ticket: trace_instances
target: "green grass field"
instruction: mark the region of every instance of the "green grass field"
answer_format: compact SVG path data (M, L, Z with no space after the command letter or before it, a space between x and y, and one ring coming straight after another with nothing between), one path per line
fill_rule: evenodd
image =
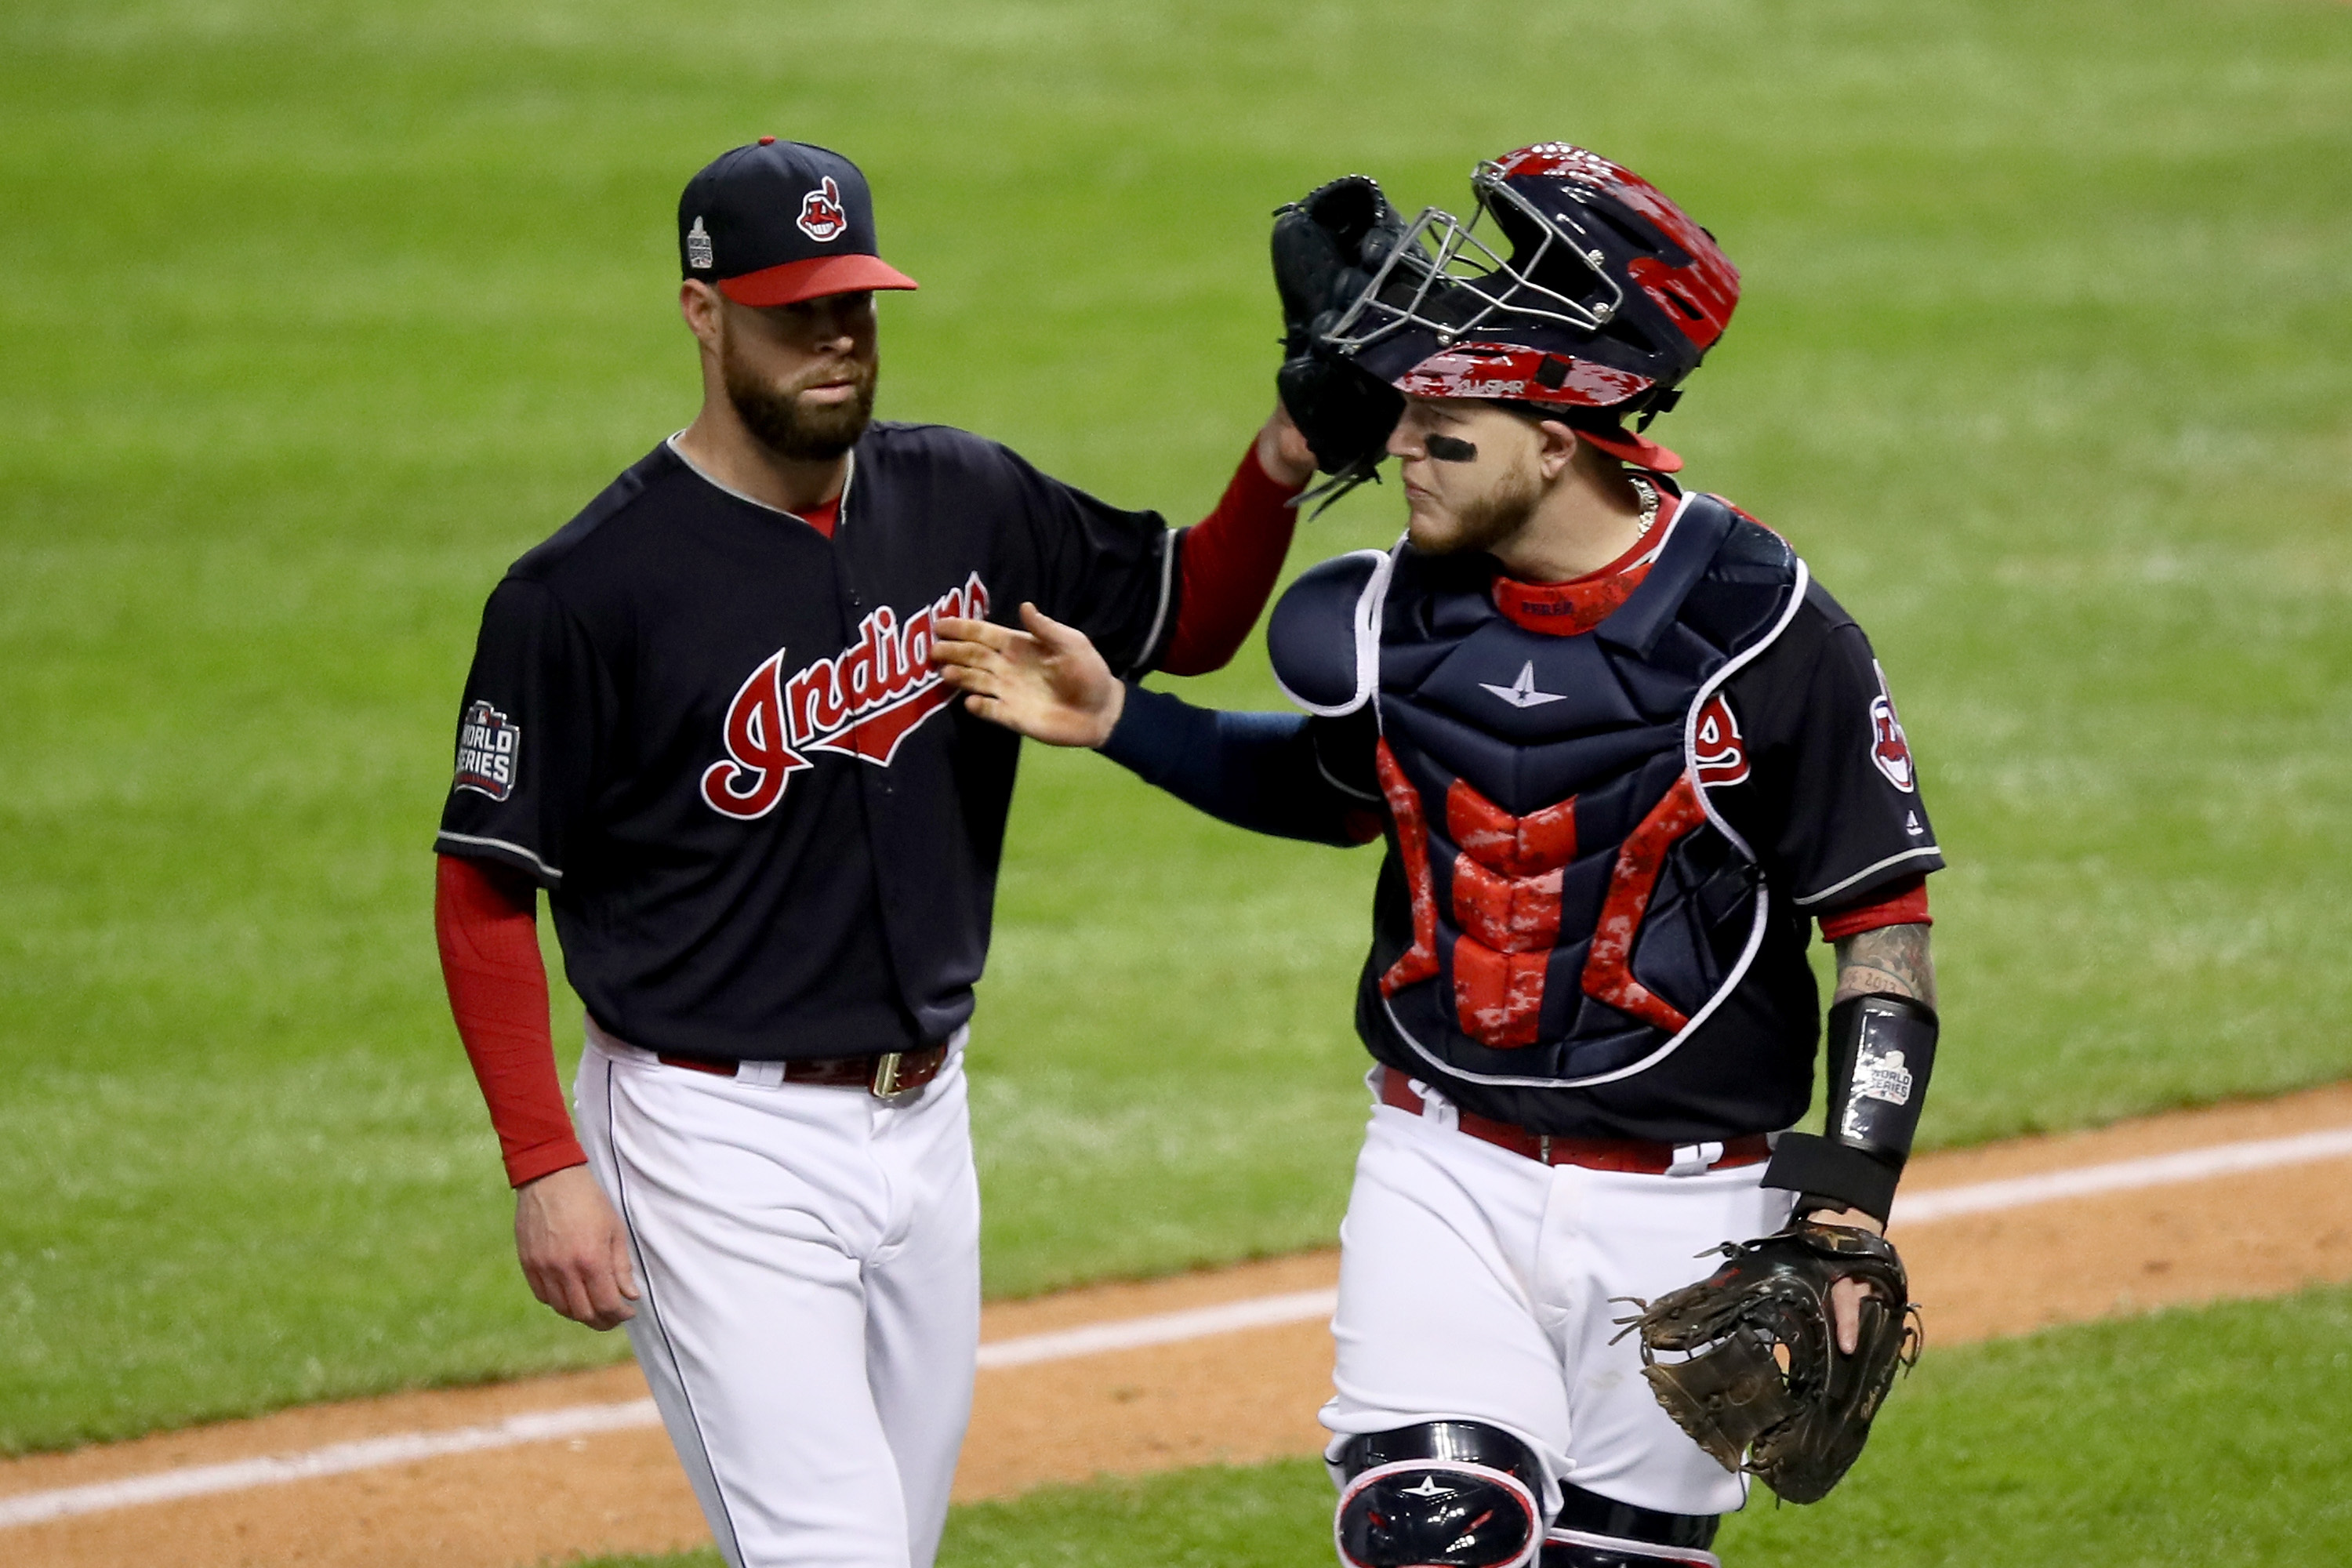
M1338 172L1374 171L1404 207L1463 202L1475 159L1549 135L1586 141L1650 174L1713 226L1746 271L1748 302L1666 435L1692 472L1787 531L1872 630L1900 696L1953 869L1936 883L1949 1040L1928 1136L1948 1143L2339 1078L2350 1071L2352 641L2340 634L2352 571L2352 12L2332 0L1899 4L1204 5L295 5L283 0L18 0L0 24L0 1452L52 1447L304 1400L601 1361L621 1352L530 1303L511 1265L495 1150L441 1002L428 929L430 842L475 616L498 572L691 411L692 361L672 311L671 205L687 173L763 131L841 145L874 176L886 249L926 288L886 305L884 414L965 424L1118 500L1198 515L1267 405L1276 320L1263 255L1268 210ZM1030 757L974 1048L992 1290L1017 1293L1328 1242L1362 1103L1346 1012L1372 858L1253 840L1187 816L1093 757ZM1301 563L1391 533L1394 488L1361 495L1301 534ZM1218 701L1276 705L1256 652L1195 689Z
M1890 1401L1861 1463L1830 1499L1810 1508L1782 1507L1758 1487L1746 1511L1727 1521L1716 1550L1738 1568L1798 1568L1828 1561L1866 1562L1892 1568L2075 1568L2090 1563L2122 1568L2315 1568L2352 1559L2352 1502L2341 1484L2352 1445L2338 1412L2352 1383L2352 1291L2334 1289L2269 1303L2183 1310L1929 1354ZM963 1506L950 1516L940 1568L1299 1568L1329 1561L1332 1489L1321 1465L1312 1459L1042 1490L1011 1502ZM715 1552L601 1561L582 1568L718 1568Z

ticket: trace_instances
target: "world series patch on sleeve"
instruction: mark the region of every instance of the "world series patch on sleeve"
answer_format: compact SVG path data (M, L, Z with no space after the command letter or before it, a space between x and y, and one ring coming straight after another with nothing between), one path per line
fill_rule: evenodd
M465 711L459 727L454 784L456 789L474 791L499 803L510 797L517 777L521 730L486 700L475 700Z

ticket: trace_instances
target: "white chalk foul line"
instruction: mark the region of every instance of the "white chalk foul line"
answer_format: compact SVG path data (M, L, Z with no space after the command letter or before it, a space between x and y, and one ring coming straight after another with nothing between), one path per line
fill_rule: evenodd
M1956 1216L2032 1205L2036 1204L2193 1181L2352 1155L2352 1127L2267 1140L2241 1142L1912 1194L1898 1199L1891 1216L1894 1225L1914 1226Z
M0 1528L323 1477L447 1456L659 1425L651 1399L523 1414L492 1425L415 1433L331 1445L300 1453L183 1468L100 1483L0 1498ZM1895 1222L1911 1227L1957 1216L2352 1156L2352 1127L2279 1138L2249 1142L1917 1194L1901 1199L1895 1211ZM1335 1307L1336 1291L1317 1289L1255 1298L1208 1307L1023 1336L982 1344L977 1357L982 1369L1009 1368L1197 1339L1327 1317Z
M1096 1324L985 1343L979 1348L978 1363L982 1369L1005 1368L1191 1340L1247 1330L1329 1317L1337 1303L1336 1289L1324 1289L1244 1300L1205 1308Z
M0 1499L0 1527L311 1479L458 1454L660 1424L652 1399L577 1406L518 1415L494 1425L399 1435L327 1446L300 1453L176 1469L116 1480Z

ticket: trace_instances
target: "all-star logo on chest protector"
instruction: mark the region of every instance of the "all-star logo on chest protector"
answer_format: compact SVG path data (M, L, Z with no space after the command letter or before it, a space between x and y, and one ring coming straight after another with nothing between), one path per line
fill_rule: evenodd
M1481 682L1481 689L1515 708L1525 709L1567 700L1563 694L1542 691L1536 688L1533 660L1524 662L1514 682L1508 686Z
M991 600L976 572L961 585L901 620L896 609L883 605L863 618L856 642L837 655L819 658L791 675L783 672L790 649L779 648L754 669L730 701L722 731L727 760L711 763L701 774L699 787L704 803L726 816L748 820L763 816L779 804L791 773L814 765L809 752L830 752L887 767L906 737L948 703L953 695L930 663L933 625L941 617L984 619Z

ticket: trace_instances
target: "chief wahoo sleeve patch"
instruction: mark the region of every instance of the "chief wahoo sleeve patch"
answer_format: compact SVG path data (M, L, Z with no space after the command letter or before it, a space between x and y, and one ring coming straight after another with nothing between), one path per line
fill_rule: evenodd
M1907 794L1916 792L1916 773L1906 734L1897 715L1882 669L1874 659L1872 664L1878 679L1879 690L1869 705L1869 719L1873 733L1872 762L1896 788Z

